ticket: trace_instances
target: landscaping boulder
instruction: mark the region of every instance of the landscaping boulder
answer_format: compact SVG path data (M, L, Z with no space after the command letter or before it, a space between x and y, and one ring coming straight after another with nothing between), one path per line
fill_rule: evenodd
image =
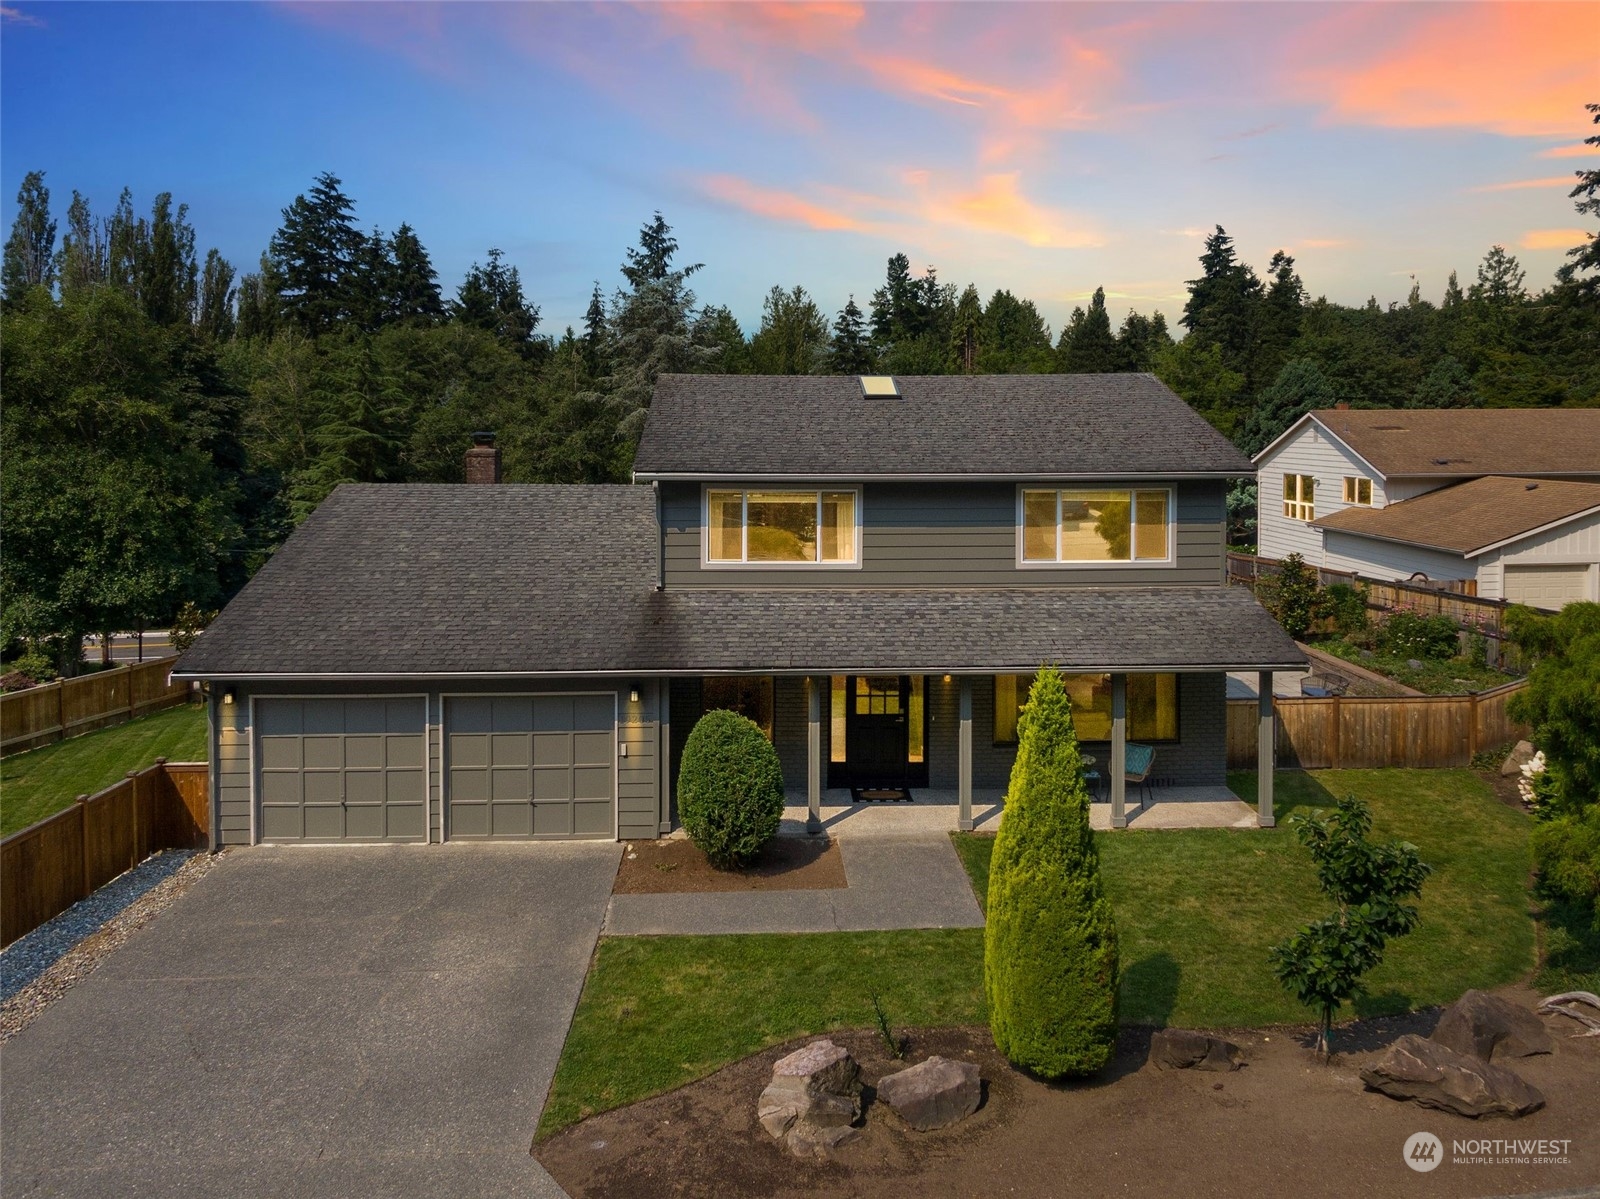
M1540 1019L1533 1013L1504 999L1479 990L1469 990L1444 1012L1431 1036L1432 1040L1458 1052L1490 1061L1494 1057L1520 1057L1553 1052L1553 1041Z
M927 1131L948 1126L965 1119L978 1109L982 1093L980 1071L977 1064L933 1056L923 1062L885 1077L877 1085L877 1098L886 1104L916 1131Z
M1535 757L1536 751L1534 747L1529 741L1522 740L1517 742L1504 761L1500 769L1500 774L1505 777L1513 777L1520 774L1522 766L1529 762Z
M1395 1098L1473 1118L1498 1115L1516 1118L1544 1107L1544 1095L1510 1070L1410 1033L1401 1037L1381 1056L1359 1072L1367 1086Z
M1177 1029L1162 1029L1152 1034L1149 1061L1161 1069L1195 1069L1218 1072L1227 1072L1239 1069L1244 1063L1244 1052L1237 1046L1222 1038L1191 1030Z
M763 1127L775 1138L783 1141L798 1157L826 1157L831 1150L860 1134L854 1125L861 1115L859 1069L847 1050L821 1038L779 1060L774 1066L772 1079L758 1100L758 1117Z

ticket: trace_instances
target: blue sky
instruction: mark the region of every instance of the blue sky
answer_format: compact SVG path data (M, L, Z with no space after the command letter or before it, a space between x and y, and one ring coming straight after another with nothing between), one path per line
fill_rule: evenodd
M142 210L161 189L188 203L201 241L248 270L269 240L281 210L322 169L340 175L364 225L416 227L448 288L493 244L518 266L550 332L580 321L593 280L613 288L624 249L656 207L674 225L703 301L727 304L753 330L767 288L803 284L830 311L880 284L887 255L902 250L949 281L1034 297L1056 329L1096 285L1105 285L1116 319L1130 307L1177 315L1206 230L1221 222L1260 271L1278 247L1294 253L1310 290L1344 302L1404 299L1413 272L1436 300L1452 267L1467 280L1491 243L1507 244L1542 285L1583 230L1567 196L1572 171L1595 163L1579 143L1593 131L1581 104L1600 99L1600 4L787 5L58 4L5 0L0 28L0 215L9 227L22 174L43 168L60 213L76 187L103 214L126 185Z

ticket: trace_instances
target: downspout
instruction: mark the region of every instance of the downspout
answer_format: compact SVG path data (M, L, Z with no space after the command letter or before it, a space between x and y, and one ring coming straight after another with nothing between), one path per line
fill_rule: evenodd
M654 494L657 525L657 578L654 590L659 592L664 590L665 580L665 563L664 559L665 539L664 514L659 480L653 480L651 486Z

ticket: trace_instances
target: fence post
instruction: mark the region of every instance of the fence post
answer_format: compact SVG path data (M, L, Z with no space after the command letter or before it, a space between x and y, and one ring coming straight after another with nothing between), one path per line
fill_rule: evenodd
M132 835L130 839L130 855L129 870L141 860L141 830L142 826L141 811L142 771L128 771L126 777L132 791Z
M1332 765L1333 769L1343 769L1341 696L1334 694L1333 699L1332 710L1333 730Z
M65 679L58 679L54 685L56 689L58 717L57 722L58 735L55 740L64 740L67 734L66 729L64 697Z
M1477 716L1479 701L1477 693L1471 695L1468 710L1468 719L1469 723L1467 732L1468 748L1468 765L1470 766L1478 751L1478 720Z
M82 794L77 797L76 803L79 813L81 854L79 880L80 886L80 899L87 898L92 892L90 885L91 873L87 808L88 794Z

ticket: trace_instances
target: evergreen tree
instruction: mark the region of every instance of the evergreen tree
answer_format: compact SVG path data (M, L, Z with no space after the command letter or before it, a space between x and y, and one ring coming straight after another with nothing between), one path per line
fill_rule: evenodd
M864 315L851 294L833 324L829 363L833 373L844 375L859 375L871 373L873 369L873 353L867 336Z
M1188 281L1189 293L1181 322L1201 346L1215 344L1221 348L1224 365L1245 376L1247 389L1251 388L1262 296L1260 281L1249 266L1238 261L1232 240L1219 224L1205 242L1201 278Z
M630 287L615 294L610 321L613 353L613 372L605 382L620 435L630 445L637 437L658 376L663 373L696 373L713 367L719 352L707 324L696 320L696 297L686 282L701 264L677 268L672 261L679 247L659 211L651 223L641 229L639 247L628 249L621 271Z
M374 227L370 234L361 236L347 283L347 297L351 320L358 328L373 333L393 321L394 314L392 310L396 268L391 255L389 242L380 229Z
M999 289L991 297L984 311L983 327L979 342L977 370L981 373L1051 373L1055 368L1055 354L1049 327L1031 300L1019 299L1008 290Z
M358 263L365 239L353 222L354 203L341 189L341 180L329 172L319 174L308 194L298 195L290 206L282 210L282 224L271 239L270 252L282 280L279 293L283 315L313 337L327 333L355 315Z
M1104 373L1118 370L1120 355L1111 327L1103 288L1097 286L1087 311L1076 307L1062 333L1058 349L1058 369L1064 373Z
M1470 374L1459 360L1450 355L1445 355L1436 362L1406 405L1410 408L1464 408L1481 406L1481 401L1477 395Z
M403 324L424 325L436 324L444 318L444 311L437 275L427 251L410 225L402 222L388 243L390 274L386 291L385 311L390 321Z
M18 213L4 248L3 266L0 270L0 288L7 303L18 303L32 287L52 288L55 280L55 258L56 222L50 218L50 193L44 182L44 172L32 171L24 177L17 196Z
M279 329L283 308L281 293L283 280L275 262L266 253L259 260L258 272L243 275L238 291L237 316L236 328L239 336L248 339L269 338Z
M58 273L62 296L105 282L108 274L107 250L104 229L93 217L87 200L75 190L67 217L67 228L62 238Z
M1284 366L1272 385L1261 393L1243 431L1240 443L1245 452L1253 455L1266 447L1309 410L1332 408L1338 400L1335 392L1315 362L1308 359L1294 359Z
M761 372L753 365L752 344L745 337L741 325L727 306L706 306L694 324L694 340L715 349L715 357L706 364L704 369L726 374L774 373L770 371Z
M1600 299L1600 237L1591 232L1585 234L1585 243L1566 251L1573 261L1562 266L1557 272L1559 282L1575 285L1580 296L1591 301ZM1600 219L1600 167L1576 171L1577 184L1569 193L1579 214ZM1600 103L1585 105L1595 124L1600 125ZM1600 132L1585 139L1585 143L1600 153Z
M583 342L583 355L586 371L591 379L597 379L609 372L609 335L604 301L599 283L595 281L585 319ZM740 336L741 348L743 344L742 330Z
M907 256L898 253L888 260L885 286L874 292L872 303L873 346L880 370L890 374L907 375L944 373L949 359L949 340L954 322L956 299L954 287L939 284L935 267L929 266L921 277L911 277Z
M975 285L969 284L962 293L956 307L951 345L952 367L956 373L972 374L976 370L982 337L984 310L981 299Z
M452 320L491 332L506 344L529 357L537 356L540 347L533 336L541 315L538 306L530 304L524 296L518 268L504 265L502 250L490 248L487 265L473 264L459 288L452 310Z
M1073 726L1071 703L1058 670L1047 666L1039 670L1019 722L1019 744L1007 794L1006 816L993 845L986 912L984 978L992 1034L997 1048L1013 1063L1047 1079L1093 1074L1111 1060L1117 1036L1119 974L1117 929L1100 879L1098 854L1090 827L1084 765Z
M139 288L142 256L141 242L143 238L140 219L134 213L131 190L125 187L121 192L112 214L106 223L107 266L105 279L132 296L136 296Z
M150 319L163 326L193 323L197 296L197 268L194 230L187 220L188 206L180 204L174 213L171 193L163 192L155 197L150 220L138 222L134 236L136 288L141 303Z
M1464 294L1458 281L1457 272L1453 270L1449 273L1446 289L1441 304L1442 309L1453 309L1459 307L1464 301Z
M225 341L232 337L235 325L234 306L236 291L234 287L235 269L216 249L208 249L200 279L196 324L201 334L216 342Z
M824 366L827 350L829 330L825 316L803 287L797 285L789 292L775 285L764 300L761 327L750 342L750 354L754 372L760 374L793 375L818 373Z
M1259 344L1253 377L1260 379L1274 378L1291 355L1295 343L1301 332L1306 296L1303 284L1295 269L1295 259L1279 249L1273 256L1269 265L1270 279L1262 305Z
M1160 358L1173 345L1164 314L1157 310L1150 318L1130 310L1118 332L1116 339L1118 370L1148 373L1154 371Z
M1245 420L1244 402L1246 379L1241 373L1230 370L1223 361L1221 347L1214 344L1202 346L1191 336L1169 346L1157 354L1153 373L1168 387L1181 397L1219 431L1237 442Z

